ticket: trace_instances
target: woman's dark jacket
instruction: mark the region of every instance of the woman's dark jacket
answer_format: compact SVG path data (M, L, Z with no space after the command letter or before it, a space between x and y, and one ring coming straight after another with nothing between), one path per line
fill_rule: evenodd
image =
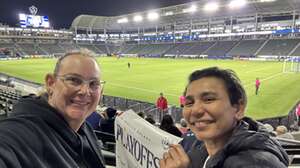
M277 140L268 133L261 128L258 123L248 118L247 117L247 122L242 120L234 130L233 134L223 149L218 152L208 160L205 168L271 168L283 168L288 166L288 156ZM202 168L206 159L208 154L203 142L200 146L199 143L195 147L191 147L191 149L187 152L191 160L191 164L189 168Z
M51 107L44 98L38 97L29 97L18 100L20 101L14 106L12 115L7 119L0 121L0 167L3 168L104 168L104 161L98 145L96 137L91 127L84 123L77 132L73 131L57 110Z

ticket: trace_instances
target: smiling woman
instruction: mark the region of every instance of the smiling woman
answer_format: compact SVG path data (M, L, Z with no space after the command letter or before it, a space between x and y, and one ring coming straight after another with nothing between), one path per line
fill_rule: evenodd
M72 52L67 54L59 60L53 74L48 74L46 77L46 85L48 93L49 99L48 101L51 106L57 109L59 113L63 116L70 126L74 131L78 130L84 121L96 108L100 100L100 70L97 63L93 57L89 57L82 52L82 54L76 52ZM84 85L86 81L88 81L88 85Z
M93 55L89 50L82 49L78 51L72 52L66 54L58 60L54 73L47 74L45 78L47 93L39 97L33 96L23 98L14 106L12 116L0 122L0 167L9 167L13 168L22 167L59 167L63 168L72 167L95 167L104 168L104 162L95 136L91 127L85 123L85 119L93 112L95 111L101 97L101 81L100 68Z
M244 113L246 108L247 100L246 94L244 89L241 85L239 79L233 71L220 69L215 67L194 71L190 76L184 94L186 99L183 110L183 115L188 125L199 141L203 142L200 147L192 147L184 153L182 147L178 145L174 145L168 152L164 154L164 158L160 162L161 168L166 168L170 167L177 168L192 168L207 167L214 168L221 167L225 168L252 167L270 167L282 168L288 166L288 157L286 153L277 141L269 133L264 131L257 122L249 118L244 118Z

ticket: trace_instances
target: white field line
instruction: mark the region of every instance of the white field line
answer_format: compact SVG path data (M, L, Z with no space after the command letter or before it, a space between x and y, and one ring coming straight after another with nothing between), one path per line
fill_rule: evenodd
M251 70L244 72L247 73L259 72L267 69L274 68L270 66L268 67L266 67L258 69Z
M283 72L279 72L281 73L277 73L270 76L266 78L260 80L261 82L264 81L272 79L283 74ZM255 84L255 82L250 82L252 83L245 84L244 87L246 88L250 86L254 86Z
M152 93L159 94L161 91L152 90L143 88L128 86L117 84L113 83L109 83L110 85L115 86L121 87L125 88L138 90L147 92ZM178 95L167 93L164 92L164 95L175 96L173 97L177 97L180 95Z
M146 92L153 93L157 94L161 92L161 91L154 90L142 88L129 86L123 85L112 83L110 83L110 85L120 87L129 89L133 89L142 91ZM263 81L264 81L272 79L283 74L284 73L280 72L263 79L260 80ZM178 97L179 95L172 94L168 93L164 93L164 95L175 96L173 97ZM243 86L246 88L255 84L251 82L252 83L249 83Z

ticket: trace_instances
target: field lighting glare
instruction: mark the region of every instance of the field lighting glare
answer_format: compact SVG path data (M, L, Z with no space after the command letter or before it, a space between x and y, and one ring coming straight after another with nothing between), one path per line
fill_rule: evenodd
M277 0L275 0L260 0L260 2L273 2Z
M133 19L135 22L139 22L143 20L143 17L139 15L136 15L136 17L135 15Z
M239 8L245 6L247 2L246 0L233 0L229 3L229 7L232 8Z
M192 5L190 8L190 12L195 12L197 10L197 6L196 5Z
M147 18L150 20L155 20L159 18L159 14L155 12L150 12L152 13L148 13Z
M118 19L117 22L118 23L128 23L128 19L126 18L120 18L122 19Z
M192 13L196 11L197 10L197 6L196 5L192 5L191 7L184 9L183 10L184 13Z
M208 3L204 6L204 10L207 11L215 11L219 9L219 7L218 3L214 2L210 3Z

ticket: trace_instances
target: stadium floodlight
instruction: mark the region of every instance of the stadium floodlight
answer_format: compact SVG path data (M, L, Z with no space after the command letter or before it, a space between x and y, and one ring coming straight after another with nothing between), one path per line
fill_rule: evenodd
M246 0L232 0L229 4L229 8L233 8L231 9L235 8L239 8L244 6L248 3L247 2Z
M126 18L120 18L122 19L118 19L117 22L118 23L128 23L128 19Z
M165 13L165 16L170 16L174 14L174 12L173 11L169 11Z
M277 0L275 0L260 0L260 2L273 2Z
M215 11L219 9L219 4L216 2L213 2L205 4L204 9L206 11L210 12L211 11Z
M148 12L147 18L150 20L155 20L159 18L159 14L155 12L150 12L149 14Z
M197 10L197 6L196 5L192 5L191 7L184 9L183 10L184 13L192 13L196 11Z
M143 17L141 15L138 15L134 16L133 20L136 22L139 22L143 20Z

